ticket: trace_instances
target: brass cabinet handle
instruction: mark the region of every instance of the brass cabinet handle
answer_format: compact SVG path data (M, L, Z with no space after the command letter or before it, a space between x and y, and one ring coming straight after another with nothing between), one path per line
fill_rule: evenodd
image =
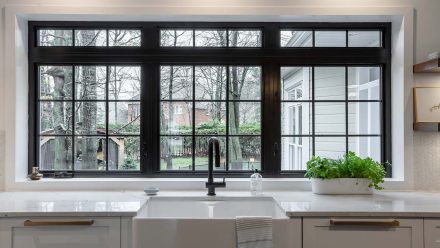
M386 221L366 221L346 220L330 220L330 225L335 226L368 226L387 227L398 227L400 226L400 222L398 220Z
M24 221L24 226L90 226L94 224L94 220L76 221L37 221L28 220Z

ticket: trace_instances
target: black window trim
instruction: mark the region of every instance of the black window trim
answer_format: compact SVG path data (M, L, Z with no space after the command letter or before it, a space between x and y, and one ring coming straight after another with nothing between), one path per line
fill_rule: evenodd
M280 66L369 66L373 65L382 67L382 128L381 150L383 161L391 161L391 23L359 23L285 22L281 23L269 22L84 22L28 21L29 92L29 145L28 171L38 164L38 111L37 102L38 90L36 82L39 64L52 64L84 65L91 64L114 65L134 64L141 66L142 85L141 90L141 124L141 170L135 172L127 171L75 171L75 177L206 177L206 171L178 172L159 171L159 125L158 121L159 107L159 64L221 65L262 65L262 144L262 152L261 156L263 177L304 177L304 171L281 171L281 157L278 151L281 145L281 133L276 121L272 120L280 117ZM69 29L141 29L141 47L56 47L38 46L38 32L40 28ZM160 47L160 29L224 29L228 30L243 29L261 29L262 35L261 47ZM349 30L361 31L377 30L382 32L382 47L280 47L280 30L295 30L345 30L347 35ZM248 177L251 172L235 171L215 172L216 174L231 177ZM386 166L387 177L392 177L391 166ZM53 173L47 171L43 173L49 176Z

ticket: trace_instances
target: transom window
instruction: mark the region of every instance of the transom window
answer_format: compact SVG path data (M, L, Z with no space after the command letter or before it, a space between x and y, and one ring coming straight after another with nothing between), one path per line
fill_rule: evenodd
M166 177L205 176L208 163L208 139L214 136L220 139L221 147L221 167L215 169L215 173L232 177L248 177L253 170L258 169L267 177L303 177L307 161L314 155L338 158L350 151L382 162L391 160L390 123L390 23L246 23L68 22L29 22L29 109L29 169L35 166L49 176L56 172L67 172L75 176L120 177L133 176ZM390 168L386 168L390 177Z

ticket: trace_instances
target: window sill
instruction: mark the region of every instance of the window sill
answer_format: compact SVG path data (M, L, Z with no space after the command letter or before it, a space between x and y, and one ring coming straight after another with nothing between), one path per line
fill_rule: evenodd
M164 190L199 190L205 188L206 178L78 178L62 179L44 178L38 181L32 181L28 179L19 179L15 181L14 186L10 191L17 191L60 190L64 190L68 191L73 190L141 190L146 187L154 186ZM264 178L263 183L264 190L311 190L311 185L308 178ZM226 178L227 190L245 190L249 189L249 179L245 178ZM384 185L385 189L396 190L401 189L405 184L404 180L393 178L386 178Z

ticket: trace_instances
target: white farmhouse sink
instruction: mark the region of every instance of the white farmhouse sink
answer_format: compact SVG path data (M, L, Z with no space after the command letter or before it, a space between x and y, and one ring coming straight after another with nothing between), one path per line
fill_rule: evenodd
M285 214L271 197L152 197L138 215L138 217L153 218L204 218L227 219L234 218L238 216L269 216L275 218L286 218Z
M297 219L288 219L285 214L272 197L162 197L151 197L133 220L133 239L135 248L207 248L236 248L235 217L240 216L269 216L273 218L274 248L294 248L301 238L301 221Z

